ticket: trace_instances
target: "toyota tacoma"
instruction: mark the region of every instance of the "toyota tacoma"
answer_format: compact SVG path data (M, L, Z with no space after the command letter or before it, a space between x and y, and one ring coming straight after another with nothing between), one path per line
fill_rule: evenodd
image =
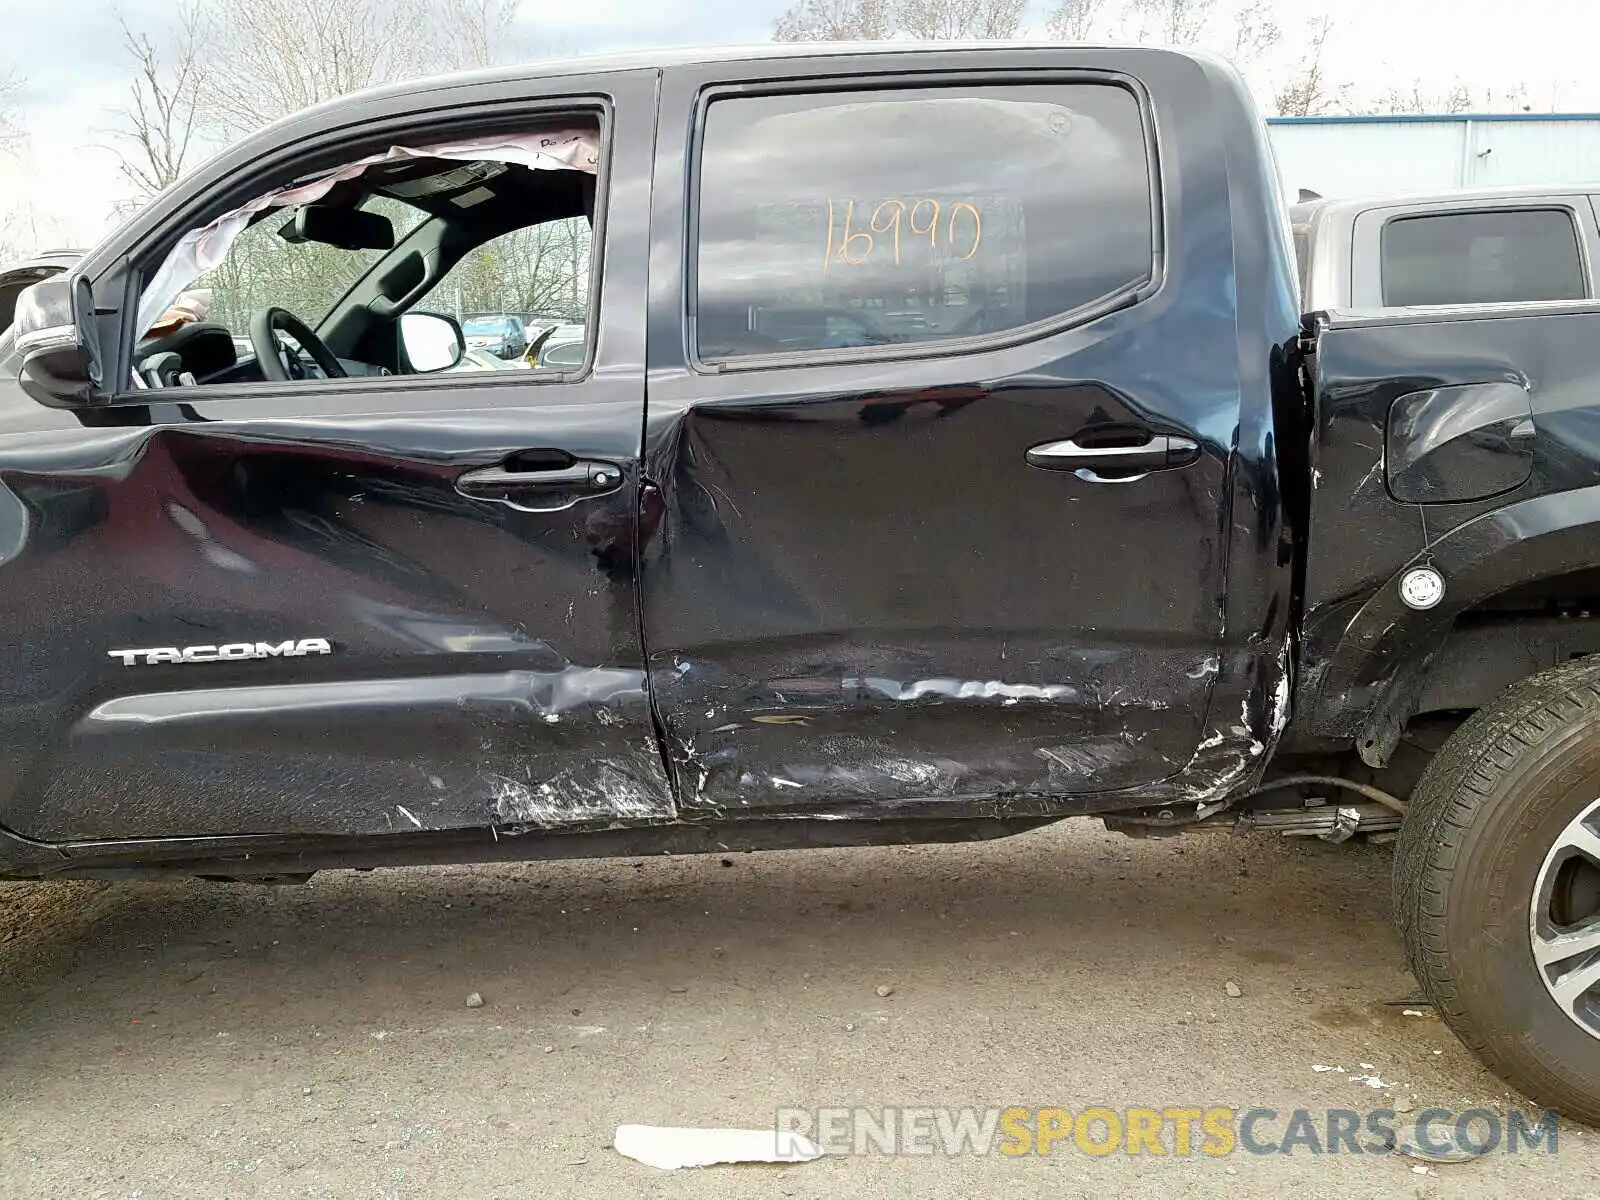
M0 384L0 607L10 667L0 679L0 869L11 878L177 872L236 879L297 879L320 867L994 838L1091 813L1128 833L1166 834L1242 825L1325 837L1396 836L1396 906L1411 964L1439 1012L1484 1061L1533 1098L1600 1121L1600 365L1595 210L1583 194L1289 216L1261 121L1235 73L1203 55L1140 48L912 47L890 43L601 60L411 83L337 100L265 128L168 190L65 273L22 293ZM540 280L583 308L584 351L538 372L462 369L461 295L519 310ZM1334 250L1379 267L1359 285L1296 258Z

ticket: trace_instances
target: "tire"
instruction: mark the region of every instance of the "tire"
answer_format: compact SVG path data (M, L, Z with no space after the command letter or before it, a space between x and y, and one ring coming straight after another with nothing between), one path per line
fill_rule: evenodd
M1462 725L1441 748L1417 784L1399 835L1394 869L1397 917L1412 969L1442 1019L1490 1069L1533 1101L1590 1124L1600 1125L1600 1039L1557 1003L1536 964L1530 931L1535 905L1534 890L1552 848L1574 820L1600 800L1600 656L1557 667L1516 684ZM1561 895L1592 895L1589 859L1574 853L1565 878L1580 881ZM1580 926L1591 917L1585 900L1581 911L1563 900L1562 920ZM1579 1004L1586 1020L1600 1005L1592 991ZM1571 969L1570 961L1553 968L1556 973Z

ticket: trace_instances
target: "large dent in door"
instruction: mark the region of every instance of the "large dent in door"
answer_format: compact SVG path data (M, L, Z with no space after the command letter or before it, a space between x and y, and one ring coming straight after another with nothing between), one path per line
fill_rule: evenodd
M897 678L883 674L837 675L805 673L799 655L773 663L772 677L759 684L719 672L715 664L683 660L656 675L657 700L680 718L669 730L668 754L679 764L678 780L686 807L721 816L764 810L794 811L877 802L886 806L928 798L978 806L994 814L1079 810L1070 795L1111 792L1149 771L1152 757L1173 775L1185 764L1166 757L1152 739L1173 716L1168 698L1144 695L1135 670L1117 671L1106 657L1092 654L1070 683L945 677Z

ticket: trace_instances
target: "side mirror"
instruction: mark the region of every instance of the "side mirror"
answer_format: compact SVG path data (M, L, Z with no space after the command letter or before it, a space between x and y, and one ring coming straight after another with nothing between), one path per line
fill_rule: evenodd
M465 352L465 339L458 321L448 316L426 312L408 312L399 319L400 338L405 358L415 373L432 373L450 370L461 362Z
M73 285L67 276L56 276L30 286L19 295L14 320L16 353L21 360L19 383L25 393L38 402L53 407L75 407L92 403L94 391L90 368L90 354L82 342L74 316Z

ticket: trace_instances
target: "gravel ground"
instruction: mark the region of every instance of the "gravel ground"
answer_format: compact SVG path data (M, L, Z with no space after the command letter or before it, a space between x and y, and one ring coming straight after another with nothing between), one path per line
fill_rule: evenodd
M777 1108L828 1105L1268 1106L1278 1109L1516 1105L1434 1019L1402 1015L1417 993L1387 918L1389 849L1221 835L1141 842L1075 822L985 845L326 874L299 888L205 883L0 885L0 1196L711 1197L1438 1196L1600 1196L1600 1134L1563 1124L1556 1157L1523 1153L1426 1168L1398 1156L1087 1157L1065 1143L1049 1156L830 1157L814 1163L658 1173L609 1148L618 1123L770 1127ZM1390 1086L1378 1091L1351 1080L1364 1064Z

